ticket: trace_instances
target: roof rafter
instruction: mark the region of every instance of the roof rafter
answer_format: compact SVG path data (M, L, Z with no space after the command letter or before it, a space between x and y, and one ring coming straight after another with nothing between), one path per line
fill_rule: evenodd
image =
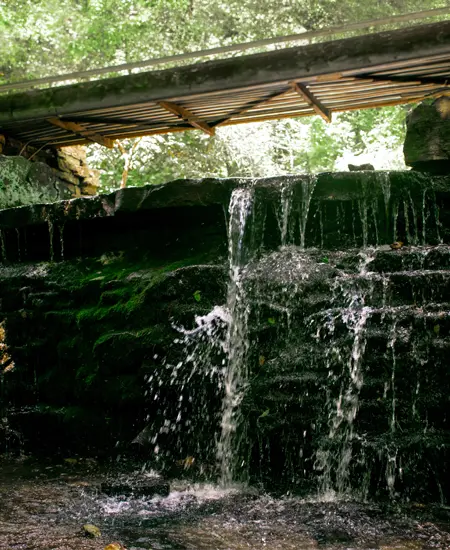
M224 124L228 123L232 119L237 116L239 116L257 107L260 107L268 103L274 99L279 98L293 91L293 88L290 86L289 88L279 92L272 93L266 96L261 99L256 101L252 101L248 103L241 108L235 110L230 113L224 118L214 123L214 127Z
M75 134L83 137L91 141L99 144L108 148L114 148L114 141L82 126L73 122L67 121L63 121L58 118L50 118L46 120L54 126L58 126Z
M171 102L163 101L157 102L161 107L177 116L190 124L194 127L201 130L212 137L215 133L215 129L210 126L205 122L200 119L188 110L181 106L177 104Z
M331 123L332 117L331 111L325 106L315 97L313 93L309 91L307 87L303 84L294 82L292 84L293 89L311 106L317 114L319 114L326 122Z

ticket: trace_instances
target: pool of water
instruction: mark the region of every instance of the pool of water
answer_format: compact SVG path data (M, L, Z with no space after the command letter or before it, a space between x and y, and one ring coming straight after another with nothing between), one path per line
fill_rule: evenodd
M450 549L450 508L440 504L360 502L335 499L332 494L319 498L302 498L290 495L275 497L255 488L236 487L225 489L206 483L197 484L184 480L172 480L170 495L138 498L105 496L99 492L100 482L109 479L131 480L151 478L158 474L133 467L101 467L94 461L62 461L55 463L18 459L0 461L0 550L101 550L108 544L118 541L128 550L191 550L296 549L350 550L377 549L381 550ZM87 523L94 524L102 533L101 538L89 539L84 536L82 526Z

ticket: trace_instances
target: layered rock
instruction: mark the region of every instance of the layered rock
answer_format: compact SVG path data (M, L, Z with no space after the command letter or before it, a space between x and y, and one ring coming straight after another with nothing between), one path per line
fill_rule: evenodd
M199 474L215 475L215 443L220 431L224 389L223 370L229 352L221 339L230 319L223 307L230 292L227 228L228 204L235 187L251 186L253 199L247 232L239 242L249 250L238 283L248 317L240 337L246 339L248 379L242 409L244 420L239 453L252 479L310 488L339 486L350 479L362 493L396 494L425 499L448 493L448 387L450 195L449 179L410 173L379 173L375 172L259 180L196 180L121 190L110 195L1 211L3 264L0 269L0 319L4 328L2 344L15 367L0 375L8 422L2 427L9 449L23 447L27 452L101 454L143 452L146 459L165 469L189 462ZM396 250L388 246L398 239L404 243Z

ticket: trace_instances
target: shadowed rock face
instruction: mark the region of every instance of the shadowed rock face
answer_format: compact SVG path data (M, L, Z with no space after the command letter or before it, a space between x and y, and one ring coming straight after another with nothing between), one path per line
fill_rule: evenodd
M230 302L229 233L234 240L228 207L233 190L243 186L251 189L252 205L240 245L246 252L239 276L239 299L245 302L245 320L237 337L245 341L246 390L241 405L244 420L237 432L244 434L238 449L248 477L270 484L276 480L308 490L317 486L341 489L355 483L361 494L396 494L425 499L448 495L448 363L450 292L449 179L406 172L376 172L249 180L195 180L124 190L105 196L0 211L3 263L0 269L0 319L3 329L2 349L15 364L0 376L4 422L1 426L3 448L45 453L80 454L142 453L160 467L172 472L215 476L215 443L220 432L224 386L223 371L229 352L222 343L235 312L225 310ZM397 251L388 246L394 241L404 242Z
M430 104L424 103L415 108L407 117L407 131L404 146L405 163L416 170L433 174L450 174L450 97L440 97Z
M242 186L253 187L265 224L264 247L269 248L279 246L280 240L288 238L288 243L333 248L367 245L388 244L398 239L411 244L418 244L425 234L428 243L438 243L449 235L450 186L448 177L423 175L415 172L375 172L325 173L314 176L305 175L260 179L256 181L249 179L226 179L180 180L161 185L122 189L106 195L0 210L0 229L2 237L2 255L7 261L26 260L56 260L98 255L105 252L160 245L167 238L170 243L172 236L183 239L193 227L214 227L224 234L226 221L222 213L227 207L233 189ZM292 236L282 235L280 215L286 215L285 223L292 225ZM280 212L283 203L290 204L284 214Z

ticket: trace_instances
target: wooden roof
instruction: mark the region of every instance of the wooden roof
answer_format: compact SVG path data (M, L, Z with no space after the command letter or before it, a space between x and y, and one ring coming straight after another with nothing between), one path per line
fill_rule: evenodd
M35 146L53 145L62 146L96 141L110 147L115 139L199 129L211 135L220 126L318 114L329 122L335 112L386 106L418 101L450 92L447 82L450 78L450 21L431 24L257 54L181 67L14 94L0 97L0 132Z

